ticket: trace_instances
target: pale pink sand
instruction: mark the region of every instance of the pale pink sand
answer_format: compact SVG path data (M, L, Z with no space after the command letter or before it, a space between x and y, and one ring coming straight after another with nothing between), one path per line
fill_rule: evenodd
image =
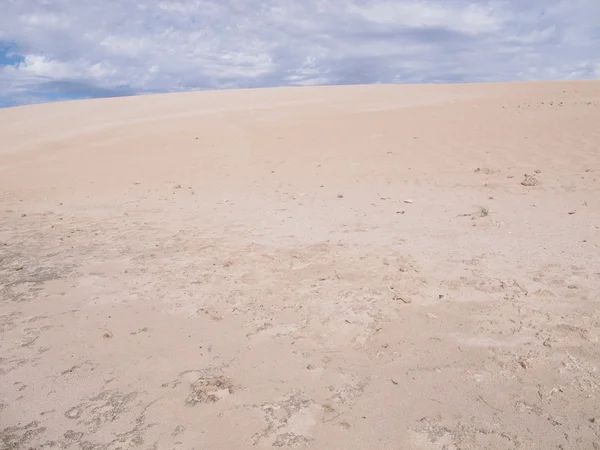
M4 449L232 449L286 447L328 449L600 449L600 82L566 83L305 88L180 94L61 103L0 110L0 447ZM537 186L522 186L525 173L535 177Z

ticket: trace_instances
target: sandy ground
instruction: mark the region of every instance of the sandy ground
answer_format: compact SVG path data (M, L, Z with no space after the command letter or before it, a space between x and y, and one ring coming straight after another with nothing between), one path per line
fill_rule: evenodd
M74 102L0 110L0 449L235 449L254 448L381 449L599 449L600 440L600 82L530 84L308 88L182 94Z

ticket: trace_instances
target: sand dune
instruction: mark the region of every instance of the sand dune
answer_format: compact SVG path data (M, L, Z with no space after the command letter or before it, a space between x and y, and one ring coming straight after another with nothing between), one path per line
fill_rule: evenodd
M336 87L192 93L59 103L0 110L0 447L4 449L233 449L256 448L377 449L600 449L600 82L473 85Z

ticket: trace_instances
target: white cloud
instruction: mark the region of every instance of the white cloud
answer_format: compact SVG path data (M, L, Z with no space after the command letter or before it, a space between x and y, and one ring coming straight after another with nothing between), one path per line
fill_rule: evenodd
M38 99L221 88L296 85L404 82L491 81L599 77L600 49L600 2L595 0L306 0L299 2L291 0L81 0L4 0L0 17L0 41L9 42L23 57L22 61L0 64L0 103L25 103Z
M377 23L415 28L442 28L464 33L470 35L475 35L481 33L487 33L498 30L500 23L500 19L491 7L478 5L474 3L462 5L458 7L448 2L436 2L408 1L402 2L384 1L367 4L353 5L349 8L351 13L355 13L364 18L366 22Z

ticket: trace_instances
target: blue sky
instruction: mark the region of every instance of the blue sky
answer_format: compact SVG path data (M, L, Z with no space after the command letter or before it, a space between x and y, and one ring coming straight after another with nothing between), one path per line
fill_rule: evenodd
M0 19L0 107L66 99L102 97L208 89L349 84L472 82L600 78L600 0L155 0L2 0Z

